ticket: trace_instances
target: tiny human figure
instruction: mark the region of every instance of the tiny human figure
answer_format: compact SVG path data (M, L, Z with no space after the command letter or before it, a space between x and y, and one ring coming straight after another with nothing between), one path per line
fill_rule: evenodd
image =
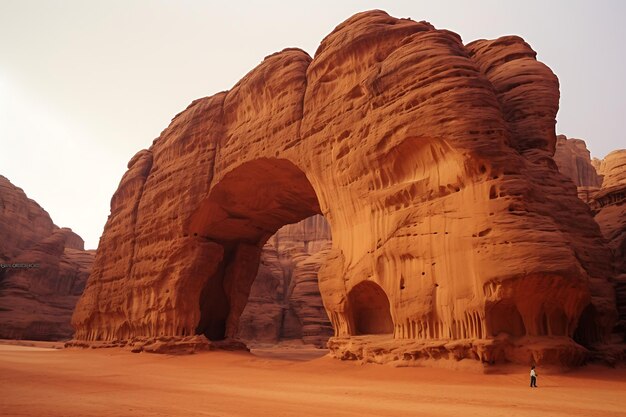
M530 387L537 387L536 383L537 377L537 375L535 371L535 367L534 364L531 368L530 373Z

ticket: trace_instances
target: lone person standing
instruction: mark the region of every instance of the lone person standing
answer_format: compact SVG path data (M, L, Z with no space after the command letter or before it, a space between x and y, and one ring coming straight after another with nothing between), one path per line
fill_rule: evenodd
M534 364L531 368L530 373L530 387L537 387L536 383L537 377L535 370L535 367Z

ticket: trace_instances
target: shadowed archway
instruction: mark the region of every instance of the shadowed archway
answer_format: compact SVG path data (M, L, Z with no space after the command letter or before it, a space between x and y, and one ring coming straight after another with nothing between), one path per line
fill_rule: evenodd
M354 330L357 335L374 334L393 334L393 323L390 312L390 304L387 296L382 288L377 284L371 281L365 281L356 285L348 294L349 302L353 309Z
M572 337L575 342L586 348L592 348L594 344L598 343L601 339L601 333L597 325L598 317L598 313L595 307L591 303L585 307L578 321L578 325Z
M489 335L495 337L503 333L507 334L514 337L522 337L526 335L526 329L521 315L515 303L499 302L489 308L486 313L487 322L489 325L488 331Z

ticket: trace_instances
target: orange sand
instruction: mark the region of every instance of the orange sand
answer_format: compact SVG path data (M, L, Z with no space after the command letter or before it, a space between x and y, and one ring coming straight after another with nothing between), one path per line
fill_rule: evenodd
M242 353L212 352L182 357L148 354L134 354L120 350L61 350L32 346L0 345L0 416L99 416L205 416L209 417L298 416L353 417L380 416L542 416L559 417L626 416L626 368L612 369L594 366L559 375L548 375L539 368L538 389L529 389L526 368L507 374L488 375L430 368L396 368L378 365L360 365L323 357L304 361L321 353L287 348L276 352L265 348L257 356Z

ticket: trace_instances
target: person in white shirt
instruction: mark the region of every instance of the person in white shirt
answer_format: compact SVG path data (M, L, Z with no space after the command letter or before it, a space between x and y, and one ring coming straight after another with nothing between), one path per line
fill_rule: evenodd
M531 368L530 373L530 387L537 387L536 383L537 375L535 371L535 367L534 364Z

